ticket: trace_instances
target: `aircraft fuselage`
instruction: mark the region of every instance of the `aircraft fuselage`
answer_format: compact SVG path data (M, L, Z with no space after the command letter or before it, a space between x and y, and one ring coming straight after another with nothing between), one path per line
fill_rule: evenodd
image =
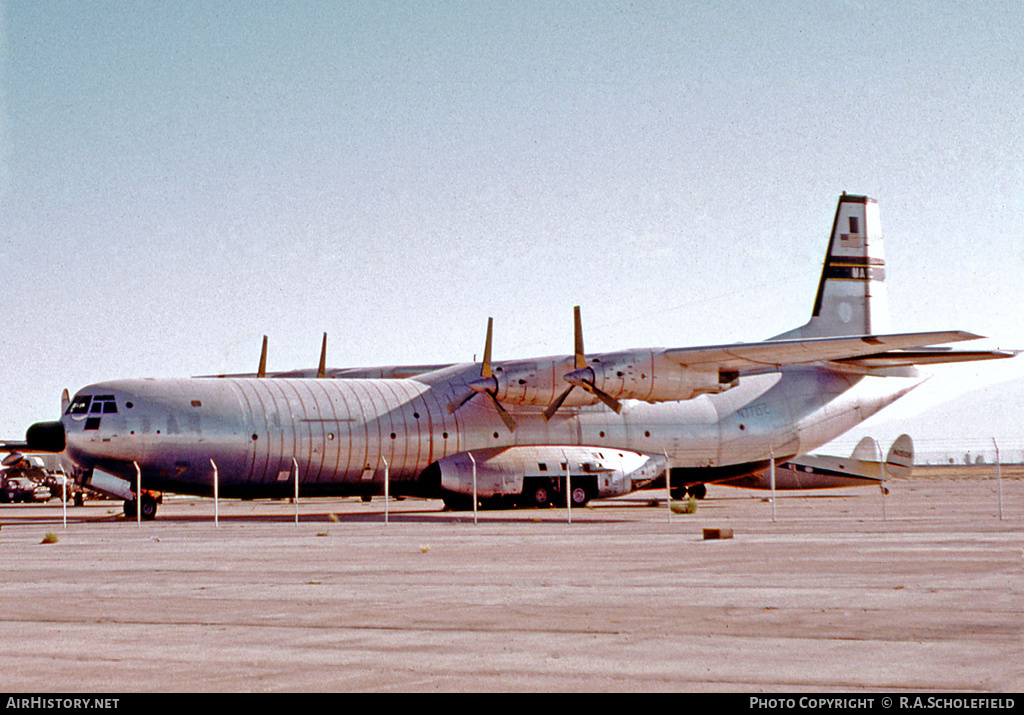
M548 422L539 407L519 406L512 410L517 428L511 432L481 395L452 414L447 405L479 372L479 365L467 364L412 379L275 379L219 378L123 380L94 384L79 391L62 419L67 439L67 454L78 470L100 469L135 484L137 464L145 488L197 495L212 495L214 463L223 497L285 496L293 492L296 470L302 495L382 494L386 468L392 494L435 496L436 485L420 478L433 462L464 452L525 445L585 445L668 457L674 467L709 467L750 463L802 453L833 439L914 387L921 378L863 377L815 366L788 368L766 374L745 376L731 390L676 402L650 403L626 399L619 415L601 403L564 407Z

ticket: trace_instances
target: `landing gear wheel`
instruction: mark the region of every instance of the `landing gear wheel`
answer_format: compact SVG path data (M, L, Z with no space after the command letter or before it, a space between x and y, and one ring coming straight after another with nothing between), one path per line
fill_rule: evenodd
M157 512L157 502L155 498L147 494L143 494L141 502L141 518L144 520L154 520Z
M704 499L706 495L706 485L702 484L698 484L690 487L688 489L689 494L695 498L699 500Z
M589 500L589 496L584 488L577 486L572 489L571 494L571 504L573 508L581 508L585 506Z
M141 519L149 521L155 519L157 508L157 502L155 498L147 494L143 494L141 502ZM124 500L124 514L126 518L133 519L137 517L138 500Z
M538 485L530 492L533 505L539 508L546 508L552 505L552 494L550 488L545 485Z

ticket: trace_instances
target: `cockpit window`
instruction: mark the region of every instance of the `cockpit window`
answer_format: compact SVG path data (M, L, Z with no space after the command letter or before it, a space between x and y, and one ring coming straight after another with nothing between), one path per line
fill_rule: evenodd
M65 414L74 415L99 414L117 414L117 407L115 399L113 395L100 395L96 396L84 395L79 395L69 406Z
M76 397L74 401L69 406L65 414L74 415L83 415L88 413L92 397L88 395L82 395Z

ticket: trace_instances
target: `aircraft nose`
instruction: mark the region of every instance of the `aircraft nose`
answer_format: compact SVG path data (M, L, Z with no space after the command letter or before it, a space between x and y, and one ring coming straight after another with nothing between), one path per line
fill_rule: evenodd
M64 427L60 421L54 422L42 422L31 425L26 432L27 451L58 453L64 451L66 444L66 435Z

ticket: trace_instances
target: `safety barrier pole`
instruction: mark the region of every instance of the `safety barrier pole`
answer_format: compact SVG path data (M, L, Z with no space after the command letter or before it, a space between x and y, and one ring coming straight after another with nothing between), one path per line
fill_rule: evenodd
M219 476L218 469L213 459L209 459L213 470L213 491L215 503L215 527L219 527Z
M133 462L137 473L136 486L136 505L137 526L141 527L142 496L141 483L141 470L137 462Z
M294 477L294 493L295 515L295 522L297 526L299 522L299 473L297 461L294 457L293 459Z
M881 449L876 440L876 446L877 452L880 456L880 471L881 477L880 488L882 499L883 522L887 522L886 501L886 496L887 490L885 484L887 474L885 457L882 453Z
M671 491L671 467L669 458L666 451L663 452L666 460L666 467L665 471L666 477L666 489L668 522L671 523L672 519L672 511L671 504L672 500Z
M568 524L571 524L571 512L572 494L570 470L568 458L566 464L566 489L567 511L567 516Z
M66 513L67 491L67 476L61 464L58 468L62 476L62 497L63 519L63 527L66 531L67 526Z
M473 492L473 512L474 524L477 524L478 513L477 502L478 498L477 475L477 468L476 461L471 451L467 453L472 464Z
M776 478L775 463L773 449L770 448L770 480L771 492L772 514L772 523L776 522Z
M1001 480L1001 461L999 449L994 437L992 440L995 447L996 455L997 479L998 508L999 510L999 520L1003 521L1003 506Z
M385 510L384 508L385 520L385 525L388 525L389 521L389 465L387 459L382 456L381 458L384 463L385 469L384 490Z

